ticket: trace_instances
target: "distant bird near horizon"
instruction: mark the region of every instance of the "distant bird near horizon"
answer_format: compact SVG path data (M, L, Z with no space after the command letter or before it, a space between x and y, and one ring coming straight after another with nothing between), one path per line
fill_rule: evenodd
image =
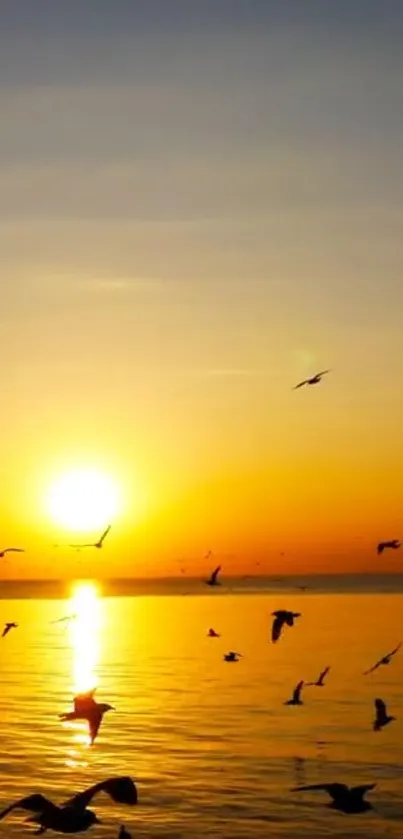
M271 636L273 644L280 638L284 625L290 626L290 627L294 626L294 618L300 617L301 613L292 612L287 610L277 610L270 614L275 617L272 626L272 631Z
M384 727L396 719L395 717L388 715L386 705L384 701L377 697L374 701L376 715L373 724L373 731L380 731Z
M286 705L301 705L304 703L301 699L301 693L304 686L304 682L302 679L297 685L294 690L291 698L283 703Z
M304 386L309 386L314 385L320 383L323 376L332 370L328 369L318 373L313 376L298 383L293 389L298 389Z
M223 658L225 662L238 662L240 657L242 657L242 654L232 651L231 651L226 654L224 654Z
M95 548L100 549L103 547L103 543L111 528L111 525L108 526L103 533L98 541L94 543L74 544L70 544L69 547L78 549L85 548Z
M25 552L25 549L23 549L15 547L9 547L0 551L0 558L2 558L8 553L14 552L15 553Z
M373 809L372 805L364 799L365 794L376 787L376 783L369 784L351 787L341 783L321 783L317 784L298 786L291 789L292 792L299 791L322 790L326 791L333 801L327 805L330 809L335 809L347 814L356 814Z
M381 666L390 664L391 660L396 654L402 646L402 642L398 642L400 643L389 653L384 656L375 663L372 667L365 671L364 671L363 675L367 675L373 672Z
M221 584L218 580L218 574L220 573L221 569L221 565L218 565L213 571L209 579L205 580L205 583L210 586L216 586Z
M58 715L62 721L83 720L87 720L89 727L90 741L91 745L94 743L105 713L110 710L115 710L115 708L109 704L105 703L97 703L94 699L94 695L96 687L86 692L76 695L73 700L74 707L74 711Z
M396 550L400 548L401 544L399 539L393 539L378 543L377 547L377 551L378 555L382 554L385 549L389 549Z
M14 628L18 628L18 623L12 622L6 622L4 626L1 638L7 637L5 636Z
M18 800L0 813L0 820L4 818L12 811L16 809L21 809L35 814L28 820L39 825L39 829L34 833L41 834L50 829L56 832L67 833L76 833L85 831L93 825L101 822L92 810L88 810L87 806L98 793L105 792L114 802L129 805L136 805L138 799L136 786L133 780L127 776L119 776L103 781L74 796L62 805L56 805L44 795L35 793Z
M324 680L326 676L329 672L331 668L328 665L320 674L317 680L316 681L311 683L307 683L307 686L314 686L321 687L325 685Z
M215 631L214 628L210 628L207 634L208 636L209 637L216 638L220 637L220 634Z

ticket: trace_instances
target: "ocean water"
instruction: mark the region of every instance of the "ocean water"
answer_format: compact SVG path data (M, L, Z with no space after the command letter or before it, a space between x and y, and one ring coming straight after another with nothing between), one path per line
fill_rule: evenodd
M131 809L113 805L102 794L93 804L103 824L89 830L94 837L116 837L119 824L124 823L135 839L141 837L224 837L231 839L270 837L290 838L403 836L403 647L391 665L365 677L361 673L403 638L403 593L278 590L251 593L210 591L183 597L188 585L182 582L183 593L134 596L102 596L100 586L77 582L69 599L1 599L0 621L17 621L20 625L0 641L0 808L33 791L44 793L58 802L105 777L129 773L138 784L139 805ZM325 782L378 783L368 797L377 810L352 817L328 810L325 792L291 793L293 785ZM61 723L57 715L68 709L74 693L97 684L97 698L117 708L106 715L95 744L89 748L85 722ZM303 614L276 645L270 644L270 613L276 608L291 608ZM287 707L283 704L300 678L313 681L326 665L332 666L325 688L305 688L302 707ZM397 720L378 734L372 731L373 701L378 695L386 700ZM0 837L20 836L33 829L17 811L0 823ZM223 652L237 650L243 655L237 664L223 663ZM77 617L70 625L50 623L75 611ZM205 635L211 626L222 636L212 640Z

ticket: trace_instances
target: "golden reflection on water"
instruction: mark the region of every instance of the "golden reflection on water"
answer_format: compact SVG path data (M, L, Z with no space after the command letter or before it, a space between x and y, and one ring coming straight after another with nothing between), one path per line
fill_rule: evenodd
M99 662L100 650L102 608L98 589L94 581L76 583L70 600L71 612L74 617L70 624L69 633L73 655L72 660L72 692L73 696L91 689L97 686L96 668ZM73 739L77 744L89 746L90 740L86 720L80 720L67 723L74 730ZM69 766L85 765L76 750L72 749L66 762Z

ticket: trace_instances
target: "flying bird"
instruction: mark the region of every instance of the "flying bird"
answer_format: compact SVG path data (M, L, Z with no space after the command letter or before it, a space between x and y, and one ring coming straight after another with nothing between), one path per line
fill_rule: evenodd
M310 378L304 380L298 383L293 389L298 389L306 385L308 386L313 385L320 383L323 376L332 371L328 370L324 370L316 374Z
M385 541L378 543L377 547L377 551L378 555L384 553L382 552L386 549L392 549L396 550L400 548L401 546L399 539L395 539L391 540Z
M373 723L373 731L379 731L385 726L396 719L395 717L388 715L386 705L384 701L380 698L376 698L374 702L376 711L375 719Z
M218 575L221 570L221 565L218 565L211 574L210 578L204 582L210 586L216 586L221 584L218 580Z
M390 664L391 661L394 655L397 653L401 646L401 641L392 651L384 656L380 659L370 668L366 671L364 671L363 675L367 675L373 672L381 666Z
M302 679L297 685L293 692L292 697L283 704L288 705L301 705L304 703L301 699L301 693L304 685L304 681Z
M49 623L53 624L62 623L67 623L72 621L76 619L77 615L74 613L70 615L67 615L58 619L54 620Z
M14 552L16 553L25 552L25 549L11 547L7 548L6 548L1 551L0 552L0 558L2 558L8 553Z
M324 686L324 679L331 669L328 665L320 674L317 680L316 681L311 683L307 683L307 686L317 686L319 687Z
M130 777L122 776L102 781L75 796L60 806L54 804L47 798L41 794L33 794L23 798L8 807L0 813L0 819L2 819L15 809L22 809L35 814L29 820L40 826L36 833L40 834L49 829L64 833L76 833L85 831L94 824L101 823L95 813L87 808L94 796L103 791L107 793L114 802L134 806L137 802L137 790L134 782Z
M302 615L299 613L293 612L285 610L278 610L272 613L275 619L272 624L272 628L271 639L274 644L280 637L284 625L293 626L294 624L294 618L300 617Z
M19 627L18 626L18 624L14 622L7 622L9 623L5 623L1 637L4 638L11 630L11 629Z
M207 634L208 634L208 637L216 638L220 637L220 634L216 632L213 628L210 628Z
M111 525L108 526L103 533L98 541L94 543L76 544L70 544L69 547L78 549L90 547L100 549L103 547L103 543L111 528Z
M89 727L90 741L91 745L94 743L104 715L108 710L115 710L113 706L103 703L97 703L94 699L95 688L87 692L79 694L73 699L74 711L58 715L62 721L69 721L82 719L88 721Z
M376 783L353 787L349 788L347 785L339 783L322 783L310 785L298 786L292 789L291 792L298 791L321 790L326 791L333 801L328 805L330 808L338 810L347 814L355 814L367 811L373 809L372 805L365 799L365 794L376 787Z
M238 662L240 657L242 657L241 654L231 651L226 654L224 654L223 658L225 662Z

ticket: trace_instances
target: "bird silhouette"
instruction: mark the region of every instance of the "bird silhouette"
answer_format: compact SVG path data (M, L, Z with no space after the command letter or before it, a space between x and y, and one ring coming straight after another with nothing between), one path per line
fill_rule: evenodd
M79 694L73 699L74 711L60 714L59 718L64 721L81 720L79 719L87 720L89 725L90 743L94 743L104 715L108 710L115 710L113 706L103 703L97 703L94 699L95 688L87 692Z
M231 651L226 654L224 654L223 658L225 662L238 662L240 657L242 657L241 654L233 651Z
M392 549L396 550L400 548L401 544L399 540L398 539L395 539L391 540L385 541L378 543L377 548L377 552L378 554L382 554L385 549Z
M0 551L0 558L2 558L8 553L14 552L16 553L25 552L25 549L10 547L9 547Z
M104 541L109 532L111 528L111 525L109 525L102 534L100 538L97 542L93 543L75 544L70 544L69 547L78 549L85 548L93 548L102 549Z
M322 377L326 374L332 371L328 370L325 370L318 373L313 376L298 383L293 389L298 389L304 386L308 386L315 385L321 382Z
M307 686L317 686L319 687L324 686L324 679L331 669L328 665L320 674L317 680L316 681L311 683L307 683Z
M124 825L121 825L119 831L118 835L118 839L132 839L132 837L130 833L125 829Z
M364 671L363 675L367 675L373 672L381 666L390 664L392 659L401 647L401 641L390 653L388 653L376 662L372 667L365 671Z
M216 586L221 584L218 580L218 575L221 570L221 565L220 565L215 568L211 574L211 575L208 580L205 581L206 584L210 586Z
M208 637L216 638L220 637L220 634L216 632L213 628L210 628L207 634L208 634Z
M294 689L292 697L283 704L288 705L301 705L304 703L301 699L301 694L305 681L301 680Z
M375 719L373 723L373 731L379 731L385 726L396 719L395 717L388 715L386 705L384 701L378 697L374 701L376 714Z
M364 799L365 794L376 787L376 783L353 787L349 788L347 785L339 783L322 783L318 784L308 785L294 787L291 791L325 790L331 798L332 802L326 806L348 814L355 814L367 811L373 809L372 805Z
M74 612L73 614L65 616L55 620L50 621L51 624L64 623L68 623L75 620L77 616Z
M1 638L7 637L6 636L11 630L11 629L19 627L18 626L18 624L14 622L9 622L4 625L4 626Z
M271 637L273 644L279 639L285 624L289 626L294 626L294 618L300 617L302 615L298 613L285 610L277 610L271 614L276 618L273 622L272 627Z
M76 795L60 806L55 804L43 795L36 793L25 797L15 802L0 813L0 819L5 818L12 810L21 809L35 814L29 820L39 825L38 830L34 832L39 835L48 829L64 833L76 833L85 831L94 824L101 823L95 813L87 808L93 797L104 790L114 802L134 806L137 802L137 790L134 782L130 777L122 776L109 779L98 783L84 791Z

